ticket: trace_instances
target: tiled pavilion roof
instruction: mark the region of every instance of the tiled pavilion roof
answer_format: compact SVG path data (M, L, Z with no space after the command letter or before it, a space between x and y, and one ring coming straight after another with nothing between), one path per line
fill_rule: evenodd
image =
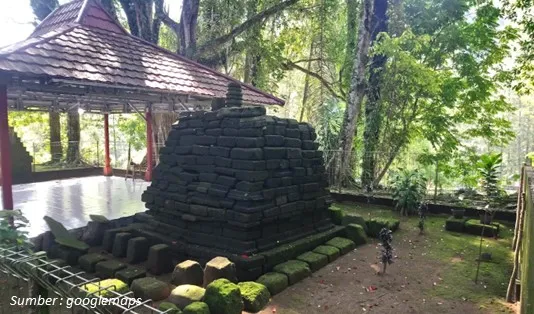
M107 106L116 106L123 100L131 103L142 102L163 103L178 100L181 104L192 99L205 101L225 97L228 83L237 80L145 41L128 33L94 0L76 0L59 7L37 27L32 35L25 41L0 49L0 74L8 73L11 84L9 95L12 106L19 106L26 101L35 104L51 102L56 104L78 102L88 102L97 107L99 103L107 103ZM285 101L241 82L243 88L244 102L250 104L283 105ZM144 94L140 99L136 94Z

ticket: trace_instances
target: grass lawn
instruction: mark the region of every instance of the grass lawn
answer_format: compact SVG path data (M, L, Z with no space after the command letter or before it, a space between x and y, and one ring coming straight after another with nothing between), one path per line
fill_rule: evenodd
M513 266L513 253L510 248L513 236L513 223L507 222L502 222L499 239L483 238L483 252L491 253L493 258L491 262L481 262L478 285L474 282L480 241L480 236L445 231L444 226L447 216L428 216L425 225L425 232L418 244L426 246L421 254L443 266L435 270L440 272L440 281L433 290L420 292L447 299L474 301L483 310L493 313L512 312L504 300L509 279ZM388 207L353 203L339 203L334 205L347 213L355 213L361 215L366 219L374 217L397 218L401 220L400 230L394 234L393 246L395 247L395 241L402 241L410 233L417 229L418 217L400 217L397 212L393 211Z

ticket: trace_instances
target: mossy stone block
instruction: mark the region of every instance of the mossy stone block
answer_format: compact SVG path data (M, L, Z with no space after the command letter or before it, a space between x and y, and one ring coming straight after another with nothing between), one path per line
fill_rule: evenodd
M112 252L113 256L118 257L125 257L127 252L128 245L128 241L132 238L132 233L122 232L121 233L117 233L115 236L115 240L114 240Z
M240 291L239 286L225 278L221 278L212 282L207 286L204 301L209 306L211 314L241 314L244 306Z
M344 238L339 237L335 237L324 244L335 247L339 249L341 255L345 254L349 252L355 248L355 243L351 240Z
M90 253L82 256L78 259L78 263L82 269L83 270L90 273L94 273L96 264L99 262L107 260L107 259L104 255L94 253Z
M161 311L166 313L167 314L182 314L182 311L174 304L170 302L161 302L158 308Z
M172 290L169 297L169 301L176 305L180 308L184 308L188 305L194 302L203 300L205 296L205 289L201 287L188 284L184 284L186 285L181 285L177 287Z
M302 261L308 264L311 271L314 272L327 265L328 263L328 257L325 255L316 253L309 251L311 252L306 252L300 255L296 258L297 260Z
M289 284L288 278L285 274L274 272L269 272L259 277L259 278L255 281L267 287L271 295L275 295L281 292L287 288Z
M367 234L372 237L377 238L379 233L382 228L386 228L394 232L398 229L400 225L400 221L398 219L378 218L373 218L367 221L366 220L367 228Z
M149 241L144 237L136 237L128 240L126 257L128 262L129 263L133 264L141 262L147 259L149 247Z
M137 268L131 267L127 268L116 272L115 276L119 279L125 282L130 286L134 280L146 277L146 273L145 270Z
M198 262L190 260L186 260L176 265L172 275L171 283L177 286L185 284L190 284L200 286L204 285L203 284L204 271L202 267Z
M355 244L356 245L362 245L367 243L367 235L365 229L362 225L356 224L350 224L346 226L345 231L345 235L348 239L352 240Z
M237 283L238 284L244 304L244 310L250 312L255 313L261 311L267 304L271 296L269 291L265 285L256 282L250 281Z
M107 252L112 253L113 247L114 242L116 234L121 232L123 230L118 228L117 228L115 229L109 229L104 232L103 241L102 245L104 250L109 251Z
M335 207L330 207L329 210L330 217L333 223L337 225L342 225L344 215L342 209Z
M156 279L152 277L146 277L142 278L136 279L132 282L131 289L135 297L145 300L151 299L153 301L157 301L162 300L168 297L170 293L170 289L169 285L165 282Z
M500 227L499 224L483 225L485 224L480 223L480 221L475 219L470 219L465 222L465 232L471 234L480 236L481 234L486 237L493 237L498 235Z
M340 255L340 251L338 248L328 245L322 245L317 247L312 251L315 253L325 255L328 257L328 262L332 262L337 259Z
M287 275L289 285L292 285L298 282L311 275L311 271L307 263L297 260L290 260L286 262L276 265L273 269L274 271ZM339 250L338 253L339 255Z
M98 277L103 278L110 278L115 276L116 272L123 269L127 267L127 265L118 261L114 260L109 260L107 261L102 261L97 263L95 267L96 273Z
M464 232L465 226L465 222L469 219L464 218L458 219L453 216L451 216L446 220L445 225L445 229L449 231L460 232Z
M148 259L146 267L152 274L157 275L170 272L173 270L174 266L172 262L171 253L170 247L165 244L158 244L152 246L149 248Z
M97 282L87 284L83 286L83 290L87 291L87 293L93 296L100 296L108 298L118 297L119 296L111 291L116 291L117 293L122 294L128 292L128 285L124 282L118 279L104 279L104 280Z
M186 306L183 310L183 314L210 314L210 310L208 305L206 303L202 302L194 302Z
M362 226L365 230L365 232L367 228L365 220L361 215L354 214L350 213L351 214L345 214L343 217L342 221L342 225L346 226L350 224L357 224Z
M204 286L206 286L215 280L221 278L226 278L232 282L237 283L237 274L235 264L225 257L219 257L214 258L207 263L204 270L204 275L203 282Z

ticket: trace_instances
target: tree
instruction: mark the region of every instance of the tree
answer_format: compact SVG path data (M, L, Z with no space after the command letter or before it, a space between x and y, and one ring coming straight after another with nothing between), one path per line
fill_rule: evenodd
M357 125L365 92L368 56L372 30L372 22L373 0L363 0L360 17L360 24L358 34L358 43L356 52L353 57L353 63L352 74L347 104L345 111L340 138L340 143L341 155L338 176L341 185L347 176L347 172L351 170L352 152L353 144Z
M77 163L81 162L79 149L80 147L80 115L76 107L67 113L67 119L68 123L67 132L68 142L66 158L66 163Z
M364 150L362 160L362 166L361 181L362 187L372 187L376 173L375 156L377 155L377 151L380 130L382 121L380 117L380 90L383 71L387 60L387 56L379 53L373 55L369 71L369 81L367 91L367 101L365 107L365 128L363 138ZM371 43L373 44L379 40L379 34L388 31L388 18L387 16L388 0L375 0L374 3L372 25Z

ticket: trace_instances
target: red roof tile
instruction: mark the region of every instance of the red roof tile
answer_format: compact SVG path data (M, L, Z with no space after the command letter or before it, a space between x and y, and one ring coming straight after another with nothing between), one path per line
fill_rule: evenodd
M146 88L208 98L225 98L228 83L236 80L129 34L122 29L100 6L91 0L76 0L58 8L38 26L28 40L0 50L0 70L25 74L126 86L137 88ZM245 103L283 105L284 101L246 84L242 84Z

